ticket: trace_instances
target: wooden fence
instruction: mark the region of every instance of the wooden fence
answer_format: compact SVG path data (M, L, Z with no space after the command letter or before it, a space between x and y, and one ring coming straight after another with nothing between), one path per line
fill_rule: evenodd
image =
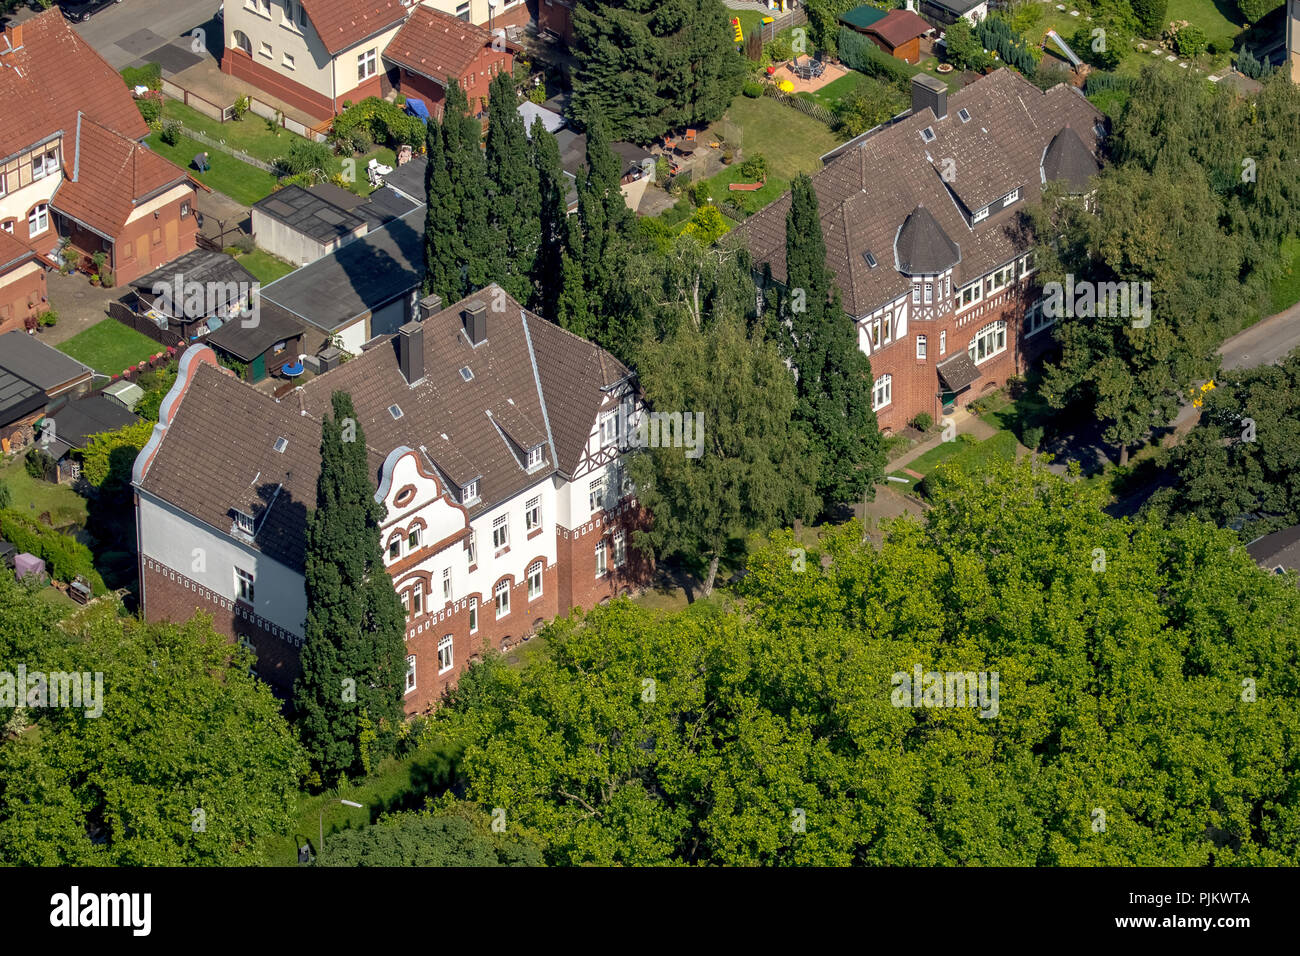
M163 77L161 89L163 93L176 99L206 116L220 122L226 122L230 108L223 108L179 86Z
M797 96L793 96L783 92L773 85L765 84L763 88L764 94L813 118L831 127L835 126L836 120L834 114L828 109L816 103Z
M801 7L774 18L771 24L762 24L759 32L761 39L764 44L768 43L775 39L776 35L786 29L807 24L808 18L803 8Z
M137 313L120 301L111 301L107 309L110 317L159 343L164 348L183 349L186 343L179 335L169 329L162 329L154 322L147 317Z

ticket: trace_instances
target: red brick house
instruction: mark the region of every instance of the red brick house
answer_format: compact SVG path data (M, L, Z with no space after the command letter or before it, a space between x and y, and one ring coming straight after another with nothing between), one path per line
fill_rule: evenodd
M434 117L441 118L449 79L457 80L466 93L472 114L478 115L486 112L489 83L499 73L513 71L513 47L499 34L495 36L488 30L426 6L416 7L386 49L384 59L397 68L397 86L403 95L423 99Z
M380 525L385 565L407 611L407 713L426 711L486 650L510 647L559 614L596 604L647 583L651 567L632 546L632 532L645 521L622 469L621 415L635 417L639 407L630 371L606 352L524 309L495 284L448 308L427 300L419 305L424 317L277 402L218 366L211 350L199 344L186 351L153 437L135 461L134 475L143 613L148 620L186 620L198 609L213 615L217 628L255 649L259 673L281 693L288 693L296 676L307 608L304 580L306 514L315 507L321 424L335 390L350 392L367 445L371 477L387 513Z
M933 418L1003 384L1051 345L1050 318L1043 316L1034 279L1033 238L1022 211L1039 199L1046 182L1063 181L1072 193L1086 193L1099 166L1106 119L1078 91L1063 84L1043 92L1015 73L1003 68L949 96L945 84L923 74L913 78L911 115L891 125L864 135L836 150L813 178L828 257L848 318L856 324L859 346L871 359L874 407L882 432L897 432L923 411ZM748 244L759 271L768 266L777 285L785 282L785 220L790 204L788 193L734 230Z
M28 319L36 317L49 309L45 276L51 264L28 246L7 233L0 232L0 336L11 331L24 329Z
M67 25L59 10L53 9L6 30L0 41L0 101L6 110L0 128L0 228L56 265L62 240L69 240L85 259L102 250L116 282L127 282L194 248L196 227L192 214L196 191L186 172L138 143L149 131L119 75Z

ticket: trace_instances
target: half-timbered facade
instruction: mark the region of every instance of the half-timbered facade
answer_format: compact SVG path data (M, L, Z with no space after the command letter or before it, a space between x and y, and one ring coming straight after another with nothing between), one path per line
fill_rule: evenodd
M197 608L214 614L219 628L254 647L263 676L285 694L295 678L306 610L303 572L305 515L314 506L321 422L335 390L352 395L385 516L381 529L384 563L407 612L407 711L425 711L485 650L509 648L558 614L593 605L642 585L651 568L632 548L631 534L644 519L621 465L619 411L635 420L639 410L630 372L595 346L526 311L495 285L473 297L446 309L426 309L427 317L276 402L222 371L208 348L193 347L185 353L176 385L163 405L155 435L138 458L135 470L143 611L149 620L188 618Z

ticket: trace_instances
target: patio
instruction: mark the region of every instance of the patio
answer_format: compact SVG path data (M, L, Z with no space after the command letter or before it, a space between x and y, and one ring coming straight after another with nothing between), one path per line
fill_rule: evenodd
M851 72L848 68L836 63L824 62L822 75L804 78L795 73L795 61L788 61L776 67L770 79L779 85L787 81L793 85L792 94L803 92L814 92ZM806 62L806 58L802 58L800 62Z

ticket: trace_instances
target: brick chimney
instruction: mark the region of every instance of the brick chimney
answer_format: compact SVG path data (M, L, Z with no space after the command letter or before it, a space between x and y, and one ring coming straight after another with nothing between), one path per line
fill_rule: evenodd
M425 362L423 341L424 327L420 322L412 321L401 326L396 337L399 366L403 376L409 386L415 385L425 378Z
M15 50L23 46L23 28L22 24L15 24L5 29L5 37L8 44L9 48Z
M462 313L464 331L472 346L477 346L486 340L488 334L487 325L487 309L484 303L476 301L469 304Z
M911 85L912 113L916 114L928 107L932 109L936 119L941 120L947 116L947 86L941 81L924 73L920 73L913 77Z

